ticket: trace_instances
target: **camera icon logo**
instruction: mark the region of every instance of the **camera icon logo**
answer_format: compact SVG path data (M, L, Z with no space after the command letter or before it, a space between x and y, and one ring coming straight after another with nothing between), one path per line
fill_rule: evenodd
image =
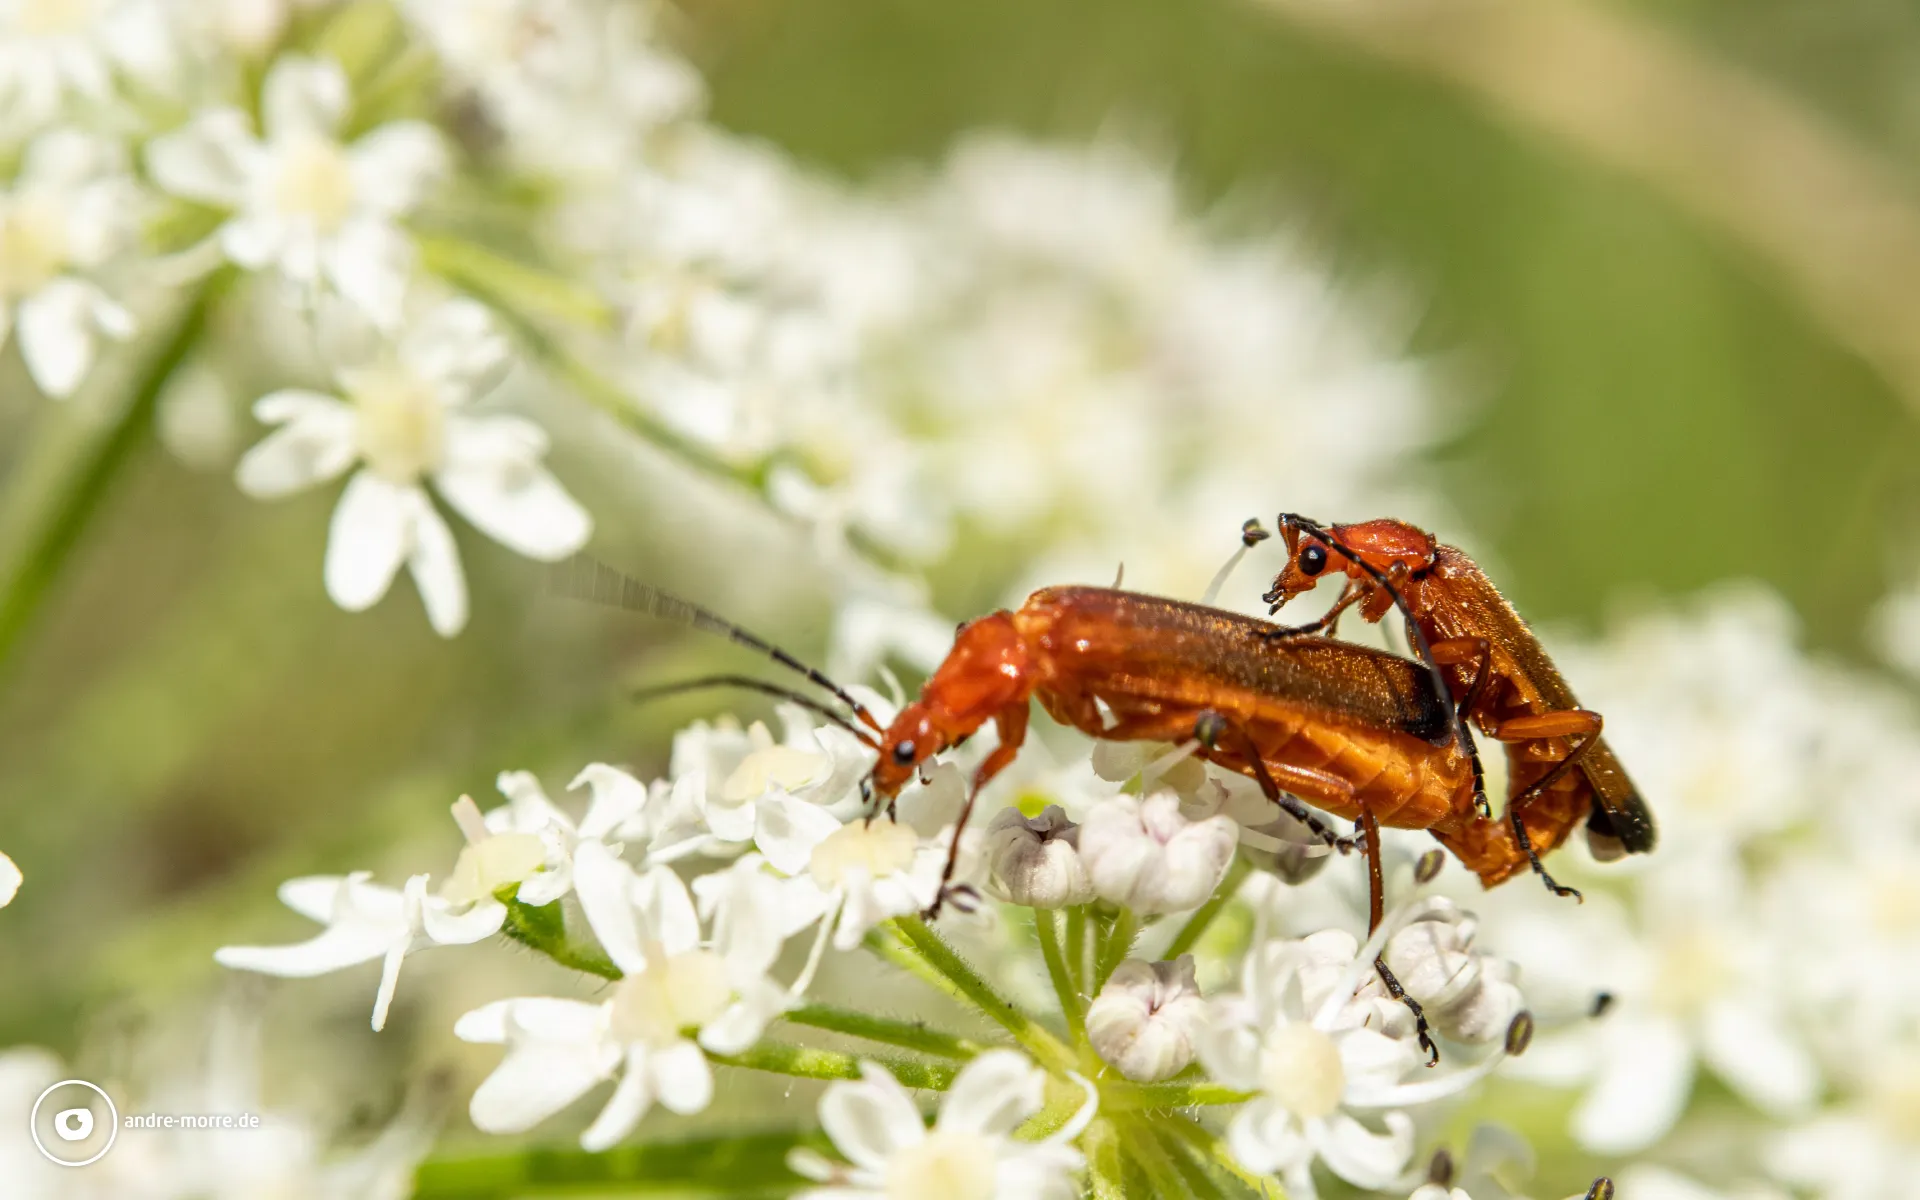
M59 1166L72 1167L86 1166L98 1161L110 1151L117 1137L119 1116L111 1097L99 1086L85 1080L69 1079L54 1084L43 1091L34 1104L29 1120L29 1132L35 1146L44 1157Z

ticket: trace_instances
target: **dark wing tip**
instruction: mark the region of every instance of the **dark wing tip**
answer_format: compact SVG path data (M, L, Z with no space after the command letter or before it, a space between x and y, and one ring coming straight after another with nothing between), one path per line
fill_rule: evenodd
M1587 825L1594 831L1617 840L1628 853L1640 854L1653 852L1658 842L1657 828L1652 813L1636 791L1630 794L1626 801L1616 806L1595 805L1589 815Z

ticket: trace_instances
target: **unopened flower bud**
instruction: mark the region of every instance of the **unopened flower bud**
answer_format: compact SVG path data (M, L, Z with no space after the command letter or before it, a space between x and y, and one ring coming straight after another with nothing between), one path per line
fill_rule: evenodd
M1181 814L1179 797L1171 792L1158 792L1142 800L1129 795L1119 795L1092 809L1080 830L1079 854L1098 897L1146 914L1188 910L1204 904L1224 876L1238 843L1239 827L1231 818L1221 814L1194 822Z
M993 819L986 832L985 848L995 886L1013 903L1037 908L1052 909L1086 903L1094 894L1077 848L1080 830L1058 805L1048 805L1037 817L1027 818L1015 808L1006 808Z
M1431 1026L1452 1040L1480 1045L1502 1039L1523 1007L1523 998L1516 984L1517 968L1511 963L1473 950L1476 920L1443 897L1424 901L1422 913L1389 940L1384 958L1408 994L1422 1005Z
M1087 1036L1100 1057L1134 1082L1150 1083L1170 1078L1185 1068L1195 1057L1194 1037L1206 1009L1195 981L1192 955L1183 955L1169 962L1125 961L1116 969L1087 1013Z

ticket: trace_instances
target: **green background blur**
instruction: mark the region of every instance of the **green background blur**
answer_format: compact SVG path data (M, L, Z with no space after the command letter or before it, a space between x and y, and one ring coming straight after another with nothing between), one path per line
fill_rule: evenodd
M1465 401L1432 465L1433 478L1495 560L1521 609L1545 624L1598 629L1609 611L1737 576L1764 579L1792 600L1816 648L1864 660L1863 616L1914 556L1915 422L1906 406L1734 244L1633 184L1441 85L1308 35L1246 4L1148 0L708 0L689 11L685 42L709 71L717 119L853 179L936 158L955 135L985 125L1077 140L1109 128L1139 134L1173 159L1197 206L1225 199L1250 223L1296 228L1347 277L1401 282L1421 314L1415 340ZM289 936L270 889L288 874L369 866L396 878L452 848L444 805L462 790L485 798L500 767L534 766L556 787L587 757L657 762L666 728L693 708L633 712L607 701L623 677L671 675L716 653L631 619L561 612L532 600L534 572L461 529L476 619L452 644L431 635L405 583L369 616L334 610L318 582L332 489L268 506L244 500L221 471L195 475L149 444L127 465L18 652L0 668L0 841L29 879L0 928L0 1046L30 1040L73 1053L108 1021L213 987L213 945ZM1920 152L1920 11L1892 0L1699 0L1640 8L1707 53L1738 62L1850 131L1904 177ZM672 464L600 451L561 428L555 465L600 521L596 552L819 652L826 603L798 545L769 560L751 595L718 592L712 555L741 556L674 500ZM10 362L0 380L0 444L29 445L57 420ZM1286 506L1288 465L1322 452L1311 427L1271 454L1274 510ZM409 985L396 1012L401 1046L414 1016ZM365 1029L357 975L344 1028ZM25 456L0 451L0 470L18 478Z

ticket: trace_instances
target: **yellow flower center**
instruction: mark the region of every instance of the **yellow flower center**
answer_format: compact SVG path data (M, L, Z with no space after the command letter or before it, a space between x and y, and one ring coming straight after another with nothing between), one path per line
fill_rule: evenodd
M19 35L44 37L83 33L96 19L98 6L95 0L22 0L15 9L14 29Z
M736 803L758 798L774 785L790 791L817 779L826 765L825 756L790 747L777 745L753 752L741 761L722 786L722 797Z
M814 848L810 861L811 874L822 887L833 888L842 885L854 869L864 870L869 878L878 879L907 869L912 863L919 842L911 827L883 819L871 821L855 820L832 833Z
M32 294L58 275L68 261L68 241L65 217L59 206L48 197L27 195L18 197L0 213L0 297L22 297Z
M430 385L411 372L394 364L343 373L342 381L358 412L358 438L361 454L374 471L395 483L410 484L438 467L444 449L445 429L445 407Z
M525 880L541 867L545 860L545 848L539 837L529 834L498 834L470 844L462 849L452 873L441 887L441 896L456 904L476 902L491 895L505 885Z
M985 1137L976 1133L933 1130L917 1145L898 1151L888 1162L885 1185L887 1200L993 1200L995 1193L995 1149Z
M346 154L338 144L325 138L302 136L280 150L272 192L274 208L283 215L309 218L322 234L333 233L352 212L355 188Z
M673 1042L719 1016L734 998L721 957L711 951L698 949L650 963L647 968L622 980L615 993L609 1033L617 1040L658 1046Z
M1332 1039L1306 1023L1291 1023L1270 1034L1263 1048L1261 1065L1263 1089L1286 1109L1303 1120L1328 1117L1338 1109L1346 1087L1343 1062Z

